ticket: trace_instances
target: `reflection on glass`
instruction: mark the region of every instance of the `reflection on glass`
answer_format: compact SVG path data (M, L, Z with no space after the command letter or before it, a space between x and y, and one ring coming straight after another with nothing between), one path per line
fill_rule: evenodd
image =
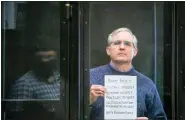
M8 53L5 53L6 59L7 66L5 66L7 70L5 74L5 79L10 79L14 82L10 82L13 85L7 85L9 82L5 81L6 89L5 93L6 98L14 100L14 99L19 100L40 100L38 99L45 100L60 100L60 65L59 61L60 55L60 13L59 2L25 2L21 3L15 2L4 2L4 15L9 17L6 17L7 21L11 21L12 17L7 16L11 13L14 17L14 28L4 28L5 32L5 42L7 42L6 50L9 51L10 47L13 46L18 49L21 46L21 51L16 50L18 55L17 56L12 56L12 61L8 59L9 54L15 53L12 51ZM18 65L16 68L12 67L12 72L8 67L14 63ZM6 36L10 35L10 29L13 33L14 36L11 39ZM8 8L14 6L15 9L10 11ZM14 40L16 44L11 43L11 41ZM9 78L9 74L15 77ZM11 73L15 71L15 74ZM3 22L6 23L6 21ZM23 61L21 62L17 61Z
M35 99L41 99L50 100L54 99L59 100L60 98L60 74L58 69L57 68L57 53L55 50L49 49L47 50L39 50L35 52L35 56L33 59L34 62L32 70L29 71L22 76L22 77L15 81L15 84L13 85L10 97L10 99L28 99L26 100Z
M65 96L65 83L64 79L60 75L60 2L3 2L3 29L2 27L4 37L3 41L4 55L4 67L3 88L3 95L4 109L3 109L5 117L10 120L18 119L35 120L39 119L52 120L50 119L56 120L61 119L65 117L64 109L65 103L64 104Z

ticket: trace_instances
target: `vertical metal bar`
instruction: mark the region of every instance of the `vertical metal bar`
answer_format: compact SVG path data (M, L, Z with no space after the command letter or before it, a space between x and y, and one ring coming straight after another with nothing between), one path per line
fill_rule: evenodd
M80 116L81 104L81 79L83 79L83 75L81 74L83 74L81 70L83 69L83 63L82 65L83 57L82 59L83 55L82 54L83 50L82 47L83 49L82 38L82 33L83 35L82 28L83 28L82 21L82 17L83 17L81 12L82 12L81 8L81 4L79 4L78 11L78 47L79 45L78 54L78 87L79 85L78 93L78 97L79 95L78 100L78 120L80 120Z
M157 84L157 23L156 10L156 2L154 2L154 18L153 16L154 20L154 83Z
M176 71L175 76L176 74L174 81L175 82L177 83L173 85L175 86L174 91L175 95L173 96L175 96L174 100L175 98L175 103L176 103L174 107L176 108L176 119L180 118L179 111L179 79L180 81L179 76L179 57L178 52L179 54L179 49L178 47L179 45L178 32L179 34L178 30L178 26L179 24L178 19L179 17L177 13L178 12L177 9L177 5L175 1L174 4L174 14L175 12L174 18L175 16L174 20L175 18L174 25L174 29L173 27L174 33L174 38L173 36L175 43L176 41L175 48L175 56L176 60L175 63L176 61L175 67L176 65Z
M4 113L4 120L6 120L6 112L2 112Z
M80 86L78 86L78 75L79 77L78 70L78 6L77 2L70 2L71 5L69 6L73 6L73 16L70 16L70 18L68 22L69 24L69 35L71 36L68 36L70 41L69 44L69 58L70 64L69 62L70 70L70 88L71 92L70 93L70 111L71 114L70 115L71 120L75 120L78 119L78 99L80 96L78 95L78 91ZM80 99L81 102L84 99ZM71 10L71 7L68 8ZM71 13L70 10L69 12ZM81 79L80 81L82 81Z
M171 83L172 91L172 109L173 107L172 112L172 118L175 118L175 120L177 116L176 115L176 106L177 108L176 103L175 97L176 99L175 95L176 97L176 91L175 93L176 89L176 84L177 80L175 83L176 77L176 59L175 61L176 57L176 45L175 40L176 42L176 35L175 33L176 29L175 31L176 25L176 18L175 20L176 16L175 2L174 4L173 2L172 7L172 85Z
M84 46L83 47L81 46L83 48L83 52L81 51L83 54L83 70L82 70L84 74L83 75L83 92L82 90L83 98L83 114L82 119L79 120L89 120L89 78L90 62L90 34L89 36L90 32L90 20L89 16L90 18L89 6L90 2L86 3L81 4L83 5L83 19L82 26L80 27L84 27L81 29L83 30L83 34L80 34L84 37L79 40L83 40L83 44L80 44Z
M90 116L89 112L90 114L89 102L90 102L89 97L90 91L89 93L90 89L89 88L90 84L89 86L90 82L90 70L91 64L90 66L91 62L91 47L90 43L91 39L90 40L91 36L91 2L88 2L88 4L86 4L86 12L85 16L86 20L85 22L88 22L84 24L86 24L86 30L84 30L88 32L87 34L86 32L85 47L86 45L85 49L86 53L85 52L86 57L84 58L86 58L85 62L86 60L85 64L85 68L88 69L86 72L84 79L86 81L85 84L87 90L86 91L85 96L86 94L85 105L86 103L85 108L86 106L85 111L85 120L89 120L89 114Z
M3 63L2 61L3 65L3 78L2 76L3 80L2 78L3 83L3 87L2 85L3 91L3 99L5 99L5 80L6 82L5 78L5 74L6 68L5 70L6 65L5 67L6 61L5 62L6 58L4 57L6 57L5 52L6 54L6 48L5 44L6 46L5 42L6 44L5 38L6 32L5 28L6 30L6 21L7 23L5 16L6 18L6 7L5 3L7 2L4 2L3 7L3 14L4 12L3 16L4 20L3 18L4 23L3 28L4 32L3 33Z
M70 119L70 90L69 86L70 82L69 79L70 81L70 72L69 59L70 61L69 54L69 39L70 41L69 36L70 36L69 33L69 24L67 16L67 8L66 4L69 4L65 2L60 2L60 10L61 14L60 12L61 25L60 23L61 27L61 37L60 35L61 39L60 48L64 47L66 49L62 49L62 50L66 51L62 53L64 54L63 60L64 64L62 62L60 65L62 69L62 72L66 73L65 74L65 80L66 78L65 83L65 118L68 120ZM62 76L62 73L61 74Z

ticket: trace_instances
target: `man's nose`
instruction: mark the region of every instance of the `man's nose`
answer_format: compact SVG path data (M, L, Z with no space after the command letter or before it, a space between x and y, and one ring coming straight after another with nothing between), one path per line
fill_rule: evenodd
M125 47L124 43L122 42L120 45L120 49L124 49Z

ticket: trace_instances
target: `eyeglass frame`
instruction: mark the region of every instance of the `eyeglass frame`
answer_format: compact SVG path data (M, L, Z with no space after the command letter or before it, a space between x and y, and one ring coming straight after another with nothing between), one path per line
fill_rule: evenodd
M135 44L134 46L133 42L127 40L121 41L123 40L116 40L111 42L107 45L109 46L113 43L114 46L117 46L115 43L116 42L120 42L118 46L119 46L121 45L121 43L125 45L123 46L131 47L132 43L134 48L135 48ZM130 45L125 44L125 43L129 43Z

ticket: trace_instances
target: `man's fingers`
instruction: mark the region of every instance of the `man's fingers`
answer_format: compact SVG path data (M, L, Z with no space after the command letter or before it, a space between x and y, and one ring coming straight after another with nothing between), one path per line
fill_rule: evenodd
M105 87L101 85L91 85L90 92L90 103L94 103L92 102L96 101L97 98L101 96L103 97L106 91Z
M105 93L106 91L107 90L99 89L91 89L91 91L100 92Z
M139 117L135 120L148 120L148 118L146 117Z
M100 91L93 91L92 89L91 94L93 96L104 96L104 92Z
M92 93L93 91L94 94L98 94L95 96L101 96L99 95L103 96L104 96L104 95L106 91L101 89L91 89L90 92Z
M96 85L92 84L91 86L98 87L104 87L101 85Z
M96 89L94 90L99 89L105 90L105 87L100 85L93 85L92 84L91 89Z
M104 92L102 91L95 91L96 94L100 95L104 95Z
M99 91L104 91L105 93L106 89L104 86L100 85L92 85L90 89L92 90Z
M92 98L92 99L96 100L98 96L99 97L102 96L103 97L106 91L105 87L101 85L91 85L90 91L90 95Z

